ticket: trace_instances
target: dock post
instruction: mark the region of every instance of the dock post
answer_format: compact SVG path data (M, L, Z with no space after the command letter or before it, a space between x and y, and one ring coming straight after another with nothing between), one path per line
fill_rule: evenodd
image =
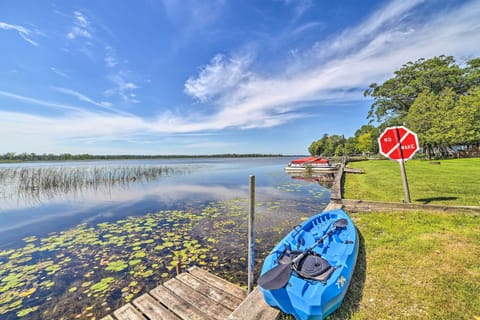
M248 294L253 290L254 274L254 251L255 239L254 235L255 231L254 221L255 203L255 176L250 175L250 198L249 207L248 230L248 271L247 269L248 275Z

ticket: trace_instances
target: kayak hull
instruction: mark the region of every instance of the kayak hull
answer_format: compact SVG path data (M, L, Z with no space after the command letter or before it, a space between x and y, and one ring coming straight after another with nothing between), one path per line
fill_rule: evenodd
M341 305L350 284L357 258L359 245L357 231L349 216L341 208L321 213L311 217L293 230L279 242L265 260L262 268L261 275L277 266L280 259L286 250L293 251L299 250L303 251L310 247L319 239L331 230L335 221L343 218L349 222L345 228L338 228L320 244L315 247L313 251L329 262L335 269L328 279L321 281L303 278L293 270L287 285L280 289L268 290L260 288L268 305L281 309L285 313L293 315L298 320L316 320L323 319L333 312Z

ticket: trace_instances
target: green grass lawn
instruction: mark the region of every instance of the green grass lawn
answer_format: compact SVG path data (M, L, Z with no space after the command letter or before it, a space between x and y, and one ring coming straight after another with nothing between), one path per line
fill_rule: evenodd
M479 320L480 313L480 215L469 214L409 212L407 213L356 213L350 215L358 230L360 242L358 258L352 281L343 303L327 320L394 319L462 319ZM283 313L280 319L294 319Z
M478 319L480 312L480 216L473 214L458 214L416 212L414 213L363 213L351 214L359 233L361 242L359 255L351 286L341 307L328 319Z
M461 205L480 206L480 158L442 160L437 164L433 164L429 161L423 160L409 160L405 164L412 203L453 205ZM395 202L400 202L404 200L404 193L399 163L388 160L369 160L371 161L350 162L347 167L364 169L365 174L346 174L344 188L344 198Z
M475 214L428 212L350 213L358 230L360 239L360 250L352 282L343 303L338 310L329 316L327 320L364 319L464 319L480 320L480 214ZM439 164L432 164L428 161L414 160L406 162L406 167L412 203L480 206L480 159L441 160ZM343 198L395 202L402 202L404 197L403 187L398 163L391 161L372 161L350 162L348 167L364 169L365 174L346 174ZM285 314L280 319L293 319Z
M475 214L416 212L412 213L357 213L351 215L361 235L361 249L351 288L343 306L329 319L480 319L480 216ZM480 158L466 159L442 160L439 165L423 160L406 161L406 168L412 203L480 206ZM344 198L398 202L404 199L403 186L398 162L385 160L353 162L348 166L365 169L365 174L346 174L344 187Z

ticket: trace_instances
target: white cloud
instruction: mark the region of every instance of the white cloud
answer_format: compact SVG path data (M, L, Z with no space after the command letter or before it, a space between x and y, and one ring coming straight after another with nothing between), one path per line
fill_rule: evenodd
M32 31L22 26L9 24L4 22L0 22L0 29L7 30L12 30L17 31L20 36L21 37L26 41L31 44L38 47L39 45L38 43L31 39L31 37Z
M70 78L67 73L64 72L59 70L58 68L52 67L49 69L56 74L62 77L66 78Z
M341 33L337 37L317 42L308 52L295 52L298 57L294 65L282 64L276 73L264 74L256 70L253 55L215 56L193 76L186 81L184 91L199 101L195 105L199 109L185 113L165 112L150 120L129 114L115 112L111 107L73 90L60 88L65 94L69 94L84 102L103 107L102 111L86 111L79 107L51 102L0 91L0 96L58 110L60 114L55 117L40 116L17 112L0 111L0 147L4 150L17 150L8 145L13 137L37 144L60 145L69 139L86 140L129 140L132 136L151 135L150 140L163 134L201 132L232 127L245 129L277 126L297 118L308 116L305 105L321 107L324 103L342 103L346 100L363 101L362 91L372 82L388 79L405 62L444 54L459 57L478 56L480 39L480 3L476 1L467 3L455 9L430 15L427 20L424 15L417 15L416 6L418 2L393 1L369 17L362 23ZM103 92L107 96L119 95L126 101L137 101L136 92L139 86L120 72L108 77L116 86ZM202 108L203 104L213 108L208 108L208 113Z
M104 109L112 112L129 116L133 116L130 114L114 108L112 107L112 103L105 101L98 102L83 94L77 91L71 89L59 87L53 87L56 91L69 95L76 97L78 100L100 107Z
M252 76L248 71L250 61L250 57L239 57L227 59L225 56L219 54L214 57L209 64L203 67L202 68L198 77L194 78L192 77L187 80L185 84L185 92L201 101L206 101L217 96L225 91L233 89L242 82L247 81Z
M113 48L109 46L106 46L105 49L105 56L104 60L107 67L111 68L115 67L118 63L118 61L115 52Z
M12 99L18 101L29 103L29 104L41 106L64 111L82 112L85 110L75 106L53 102L43 100L24 96L4 91L0 90L0 96Z
M118 72L118 73L110 75L107 78L112 81L115 85L115 87L106 90L102 93L106 96L109 97L117 95L121 97L125 102L132 103L141 103L136 97L134 91L140 87L132 81L127 80L125 76L122 72Z
M81 38L90 39L92 38L92 30L91 25L86 16L82 13L78 11L75 11L74 14L73 27L72 25L71 31L67 34L67 38L73 40L77 38Z
M347 54L355 53L362 46L366 45L384 32L389 33L406 27L409 29L408 24L404 25L404 21L408 16L413 14L412 10L424 1L422 0L393 0L385 6L381 8L362 23L356 27L347 29L332 39L317 42L313 48L313 53L321 59L331 58L339 54L343 56Z
M77 11L75 11L74 14L76 19L76 23L79 27L86 28L89 26L89 23L87 19L81 12Z
M291 35L297 35L311 29L317 28L323 26L324 24L320 22L314 21L306 23L305 23L297 27L291 31Z
M310 51L304 53L294 67L285 67L276 74L263 76L248 69L254 67L250 60L248 64L234 63L223 57L216 57L206 66L202 68L197 78L190 78L185 85L187 93L203 101L209 99L220 111L209 118L212 127L218 127L218 123L244 128L274 126L301 116L302 104L306 101L316 101L318 105L333 99L341 101L347 98L353 100L364 100L360 89L366 89L370 83L383 80L390 76L406 62L443 54L458 56L478 55L480 39L480 2L471 2L460 8L428 17L417 15L415 10L420 1L401 1L392 2L380 9L358 26L345 31L335 38L315 44Z
M312 7L312 0L284 0L285 5L292 6L295 13L295 18L297 18L303 15L306 11Z
M224 6L224 0L214 0L210 1L194 0L185 0L181 2L174 0L162 0L162 2L168 17L173 24L183 28L185 31L192 32L199 32L202 28L206 27L217 19L220 15Z

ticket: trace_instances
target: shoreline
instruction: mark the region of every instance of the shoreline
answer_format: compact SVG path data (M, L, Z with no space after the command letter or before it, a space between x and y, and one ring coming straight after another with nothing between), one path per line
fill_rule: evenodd
M22 154L10 157L10 159L4 159L6 154L0 156L0 163L18 163L41 162L57 162L80 161L99 161L106 160L104 161L119 160L137 160L186 159L199 159L222 158L230 159L233 158L268 158L291 157L297 157L297 155L269 154L236 154L231 154L191 155L90 155L86 154L76 155L64 154L59 155L47 154L37 155L33 154L32 158L28 158Z

